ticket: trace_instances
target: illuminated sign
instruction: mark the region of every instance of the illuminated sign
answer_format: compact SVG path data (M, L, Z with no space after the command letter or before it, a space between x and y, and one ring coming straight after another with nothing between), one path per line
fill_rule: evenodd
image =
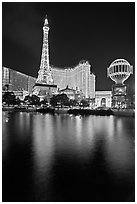
M127 86L114 86L113 89L113 95L126 95L126 90L127 92L126 87Z

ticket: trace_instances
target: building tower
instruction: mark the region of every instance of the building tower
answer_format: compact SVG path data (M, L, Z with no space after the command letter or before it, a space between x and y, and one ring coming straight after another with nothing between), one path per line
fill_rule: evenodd
M34 89L34 93L39 96L43 96L43 97L47 95L47 93L52 92L54 88L55 90L57 87L57 86L53 84L53 79L51 71L49 64L49 49L48 38L49 26L47 16L46 17L44 22L43 31L43 41L42 52L41 59L40 68L38 72L38 76L36 81Z
M133 66L131 66L127 60L123 59L118 59L114 61L113 61L107 69L107 77L110 77L115 83L115 85L112 85L112 107L123 108L127 107L126 106L126 103L127 87L124 83L124 81L126 81L133 72Z
M51 71L49 65L49 51L48 40L48 36L49 28L48 21L47 17L46 17L43 28L43 44L42 51L41 60L40 69L38 73L38 77L36 81L36 83L49 84L53 84L53 79L51 73Z

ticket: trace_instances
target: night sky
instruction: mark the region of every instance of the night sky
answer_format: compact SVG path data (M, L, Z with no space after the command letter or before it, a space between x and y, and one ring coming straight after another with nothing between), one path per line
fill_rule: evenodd
M11 68L15 70L20 71L29 75L36 77L40 66L41 53L43 37L43 32L42 28L46 14L47 14L50 28L49 35L50 59L50 64L56 67L73 67L77 65L79 61L84 59L89 61L92 67L91 70L96 74L96 90L111 90L111 86L114 82L107 78L107 68L114 59L123 58L129 61L129 63L135 66L135 13L134 3L96 3L91 2L85 3L78 2L76 3L72 2L72 3L63 2L51 3L46 2L44 3L12 3L4 2L2 5L2 62L3 66ZM134 74L125 82L130 85L130 91L134 93ZM133 67L135 73L135 67L134 68Z

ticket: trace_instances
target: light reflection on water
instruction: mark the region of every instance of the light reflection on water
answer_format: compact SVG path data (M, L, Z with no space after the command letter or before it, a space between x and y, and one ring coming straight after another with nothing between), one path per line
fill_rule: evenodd
M13 113L3 112L3 197L3 201L129 201L126 199L134 199L132 195L134 192L134 118L130 118L110 116L91 116L87 117L64 115L44 115L36 113ZM22 189L18 192L18 196L15 194L19 180L21 176ZM10 173L11 169L15 180L14 181L13 189L9 188L9 183L12 179ZM15 149L18 156L16 158L14 153ZM20 170L17 175L16 170ZM13 169L13 163L14 165L14 172Z

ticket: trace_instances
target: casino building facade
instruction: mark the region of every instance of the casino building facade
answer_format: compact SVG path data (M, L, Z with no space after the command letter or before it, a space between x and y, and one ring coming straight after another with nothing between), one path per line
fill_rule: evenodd
M33 87L35 83L36 79L36 78L33 77L20 72L14 70L10 68L4 67L2 67L2 90L3 92L9 90L9 91L13 91L15 94L17 96L22 99L25 95L26 94L32 93Z
M52 67L51 66L51 71L55 85L56 83L59 90L62 89L66 88L67 86L72 89L77 90L82 92L86 99L87 98L95 98L95 76L92 72L91 74L90 67L91 67L88 61L84 61L84 60L80 62L79 63L76 67L72 68L63 69Z

